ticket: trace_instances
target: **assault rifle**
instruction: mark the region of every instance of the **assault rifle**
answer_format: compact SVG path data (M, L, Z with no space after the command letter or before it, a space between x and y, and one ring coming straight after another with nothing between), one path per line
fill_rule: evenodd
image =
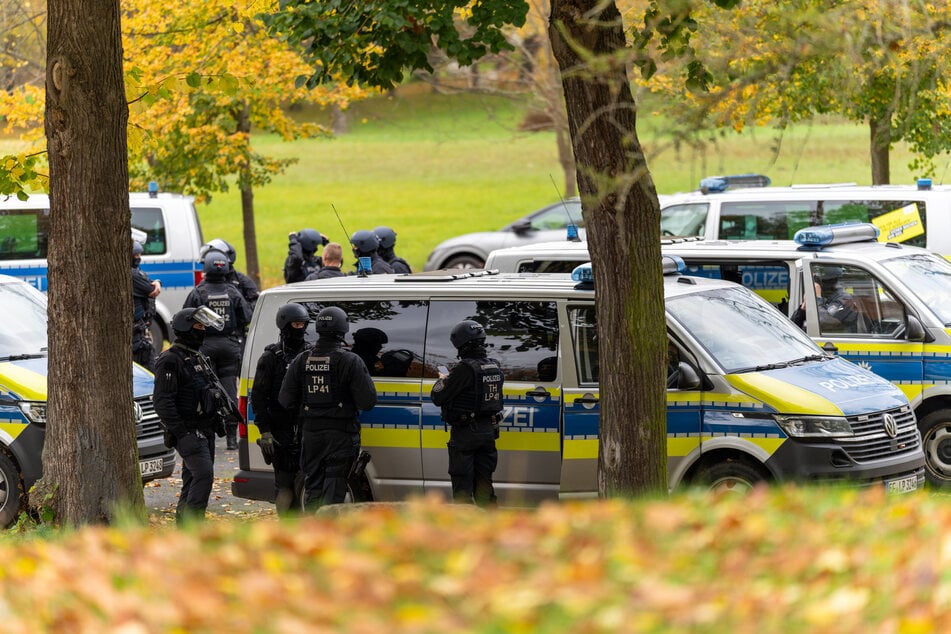
M202 407L207 412L212 412L216 413L215 432L217 436L222 437L226 436L226 423L244 423L244 419L237 405L223 386L203 354L197 353L198 365L208 385L208 388L202 398Z

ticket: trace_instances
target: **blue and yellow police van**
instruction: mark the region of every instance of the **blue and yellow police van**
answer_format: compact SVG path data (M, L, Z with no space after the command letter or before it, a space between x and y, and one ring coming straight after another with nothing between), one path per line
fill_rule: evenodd
M25 507L30 487L42 476L42 454L45 436L47 401L47 297L23 280L0 274L0 304L3 308L3 318L0 322L0 527L10 526ZM153 374L133 363L133 402L129 404L134 414L137 442L137 448L141 476L144 482L170 476L175 466L175 454L164 445L162 427L152 404Z
M257 361L266 346L277 341L276 311L291 301L305 306L312 315L327 306L339 306L350 316L349 342L366 363L378 390L378 405L360 416L363 448L372 455L359 488L375 500L392 501L432 491L450 497L446 445L449 433L429 395L441 365L452 366L457 358L448 333L462 319L475 319L486 327L488 355L498 360L505 374L504 409L495 482L500 504L525 505L546 500L597 495L597 472L600 371L594 289L590 285L590 267L582 267L574 275L498 274L483 270L427 272L407 275L354 276L285 285L263 291L258 301L243 357L239 395L248 423L240 429L239 468L231 486L234 496L269 501L274 495L273 473L254 442L260 435L248 400ZM759 482L848 482L903 492L916 490L924 484L924 458L914 413L905 395L889 382L848 361L827 355L802 331L756 294L732 282L682 276L680 262L666 262L665 289L669 356L667 440L669 486L695 485L745 489Z

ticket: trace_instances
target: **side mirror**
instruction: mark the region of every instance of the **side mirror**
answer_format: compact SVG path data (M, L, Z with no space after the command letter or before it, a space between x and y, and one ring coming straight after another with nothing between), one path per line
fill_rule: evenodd
M908 315L906 319L906 340L914 342L925 342L929 339L928 334L925 330L919 319L913 315Z
M512 229L516 234L521 235L526 234L532 230L531 220L524 219L517 222L512 225Z
M701 388L701 379L696 370L688 363L681 361L678 365L678 374L677 389L682 390L695 390Z

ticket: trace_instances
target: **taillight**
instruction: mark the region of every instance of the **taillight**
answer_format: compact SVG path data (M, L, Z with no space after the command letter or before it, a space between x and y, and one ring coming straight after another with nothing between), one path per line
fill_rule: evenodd
M247 438L247 425L245 421L247 420L248 400L247 396L239 396L238 403L238 407L243 420L238 426L238 435L243 438Z
M194 285L197 285L196 286L202 281L203 277L203 271L199 270L195 270L194 272L193 270L194 281Z

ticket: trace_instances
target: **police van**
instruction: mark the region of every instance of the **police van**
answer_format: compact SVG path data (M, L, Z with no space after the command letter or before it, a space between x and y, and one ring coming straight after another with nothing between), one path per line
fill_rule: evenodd
M813 226L851 222L872 223L879 228L882 241L898 242L930 249L946 256L951 256L951 186L933 186L930 179L919 179L915 185L857 186L853 184L801 185L786 187L771 187L769 178L762 175L747 174L735 176L720 176L703 179L698 190L688 193L661 196L661 237L703 236L709 240L791 240L798 230Z
M312 315L330 305L340 306L349 315L351 349L365 360L378 390L378 406L361 414L362 445L372 455L358 488L374 500L389 501L432 491L450 497L446 444L450 435L429 395L441 367L457 362L449 331L462 319L474 319L485 326L489 356L499 360L506 378L495 485L501 504L522 505L554 499L597 495L599 363L594 294L589 267L581 267L574 275L503 275L479 270L337 278L286 285L264 291L258 301L243 357L239 396L248 421L240 430L239 470L231 484L234 496L268 501L274 494L273 474L255 443L260 435L248 400L258 356L277 339L276 310L289 302L301 303ZM669 486L696 485L745 488L761 481L850 481L908 492L924 485L924 458L913 412L901 390L848 361L827 356L800 330L757 295L737 284L680 275L675 260L666 263L665 288L669 354L667 441Z
M45 436L47 389L47 297L21 279L0 275L0 302L5 316L0 322L0 527L9 526L24 508L27 492L42 475L42 453ZM144 482L170 476L175 466L175 455L163 443L163 432L152 404L153 375L139 366L133 364L133 402L140 473Z
M156 313L152 327L153 340L160 349L162 340L169 339L171 318L182 306L188 294L201 278L200 250L203 240L193 197L159 192L153 182L148 193L130 193L131 222L134 236L144 239L141 268L154 280L161 280L162 292L156 299ZM34 194L24 201L12 196L0 199L0 273L23 279L43 292L47 291L47 254L50 226L50 206L48 195Z

